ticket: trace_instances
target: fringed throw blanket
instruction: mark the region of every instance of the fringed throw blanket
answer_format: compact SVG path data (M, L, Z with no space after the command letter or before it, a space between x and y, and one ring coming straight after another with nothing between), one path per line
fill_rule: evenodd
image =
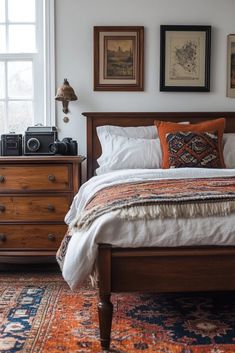
M235 211L235 177L224 177L222 178L176 179L159 180L142 182L133 182L115 185L108 187L97 192L86 206L82 214L73 222L72 226L81 229L86 229L98 217L108 212L114 211L118 210L118 214L121 218L134 219L140 219L144 218L151 219L159 217L162 218L184 218L201 216L226 215Z
M116 211L117 215L122 218L129 219L179 218L204 217L219 215L226 215L235 212L235 177L220 177L218 178L174 179L155 180L140 182L130 182L107 187L97 192L87 204L82 212L76 220L70 225L70 229L86 230L97 217L112 211ZM57 253L57 260L62 269L65 255L72 233L68 231Z

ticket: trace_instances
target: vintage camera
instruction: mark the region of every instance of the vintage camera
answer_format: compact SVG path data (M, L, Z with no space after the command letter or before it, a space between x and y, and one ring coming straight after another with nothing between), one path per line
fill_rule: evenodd
M9 133L10 134L5 134L1 135L1 155L4 156L17 156L22 155L22 136L21 134Z
M36 154L41 155L50 155L54 154L49 148L49 146L55 142L57 138L57 128L53 126L52 127L40 126L35 126L33 127L28 127L25 133L24 142L24 154L27 155L32 155Z
M72 138L67 137L67 138L62 139L62 141L57 140L54 142L50 144L49 149L52 154L71 155L77 155L78 151L77 141L72 139Z

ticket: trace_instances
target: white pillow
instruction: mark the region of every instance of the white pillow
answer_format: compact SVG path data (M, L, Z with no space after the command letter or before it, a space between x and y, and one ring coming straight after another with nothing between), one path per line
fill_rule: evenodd
M100 158L96 161L101 165L96 170L96 174L99 175L106 173L110 171L124 169L138 169L136 168L145 169L150 169L161 168L162 156L160 141L158 138L152 139L130 138L131 137L112 135L107 135L105 142L105 150L110 151L107 158Z
M226 167L227 168L235 168L235 133L225 133L223 136L224 149L223 150L224 159Z
M105 126L101 126L97 127L97 134L101 145L102 151L102 153L98 160L99 164L103 163L108 159L110 158L110 154L113 154L112 149L110 149L111 144L110 143L110 136L121 136L133 138L155 139L158 135L157 129L155 125L152 126L126 127L107 125L103 125Z
M157 137L158 135L157 129L155 125L151 126L146 126L130 127L126 127L107 125L103 125L105 126L101 126L97 127L97 134L99 138L99 140L103 136L109 134L134 138L138 138L153 139Z
M157 129L155 125L149 126L126 127L117 126L109 125L105 125L96 127L98 137L101 145L102 150L102 154L98 160L99 165L105 162L109 159L111 154L113 153L111 148L110 139L110 135L121 136L132 138L149 139L155 139L158 137L158 133ZM189 124L189 122L180 122L180 124Z

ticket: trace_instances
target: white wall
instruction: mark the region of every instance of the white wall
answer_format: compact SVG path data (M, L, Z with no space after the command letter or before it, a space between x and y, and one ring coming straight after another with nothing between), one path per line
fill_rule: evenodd
M79 101L70 103L70 122L66 124L62 121L64 116L61 109L61 103L57 102L57 124L60 130L60 137L69 136L78 139L80 147L78 151L82 154L86 154L86 136L85 119L80 114L85 111L224 111L235 110L235 99L226 98L226 36L230 33L235 33L235 24L234 20L235 0L86 0L55 0L56 10L56 76L57 86L61 84L66 77L79 97ZM159 64L160 24L212 25L211 87L211 93L197 93L159 92ZM93 27L95 26L106 25L132 25L145 27L145 87L144 92L93 92Z

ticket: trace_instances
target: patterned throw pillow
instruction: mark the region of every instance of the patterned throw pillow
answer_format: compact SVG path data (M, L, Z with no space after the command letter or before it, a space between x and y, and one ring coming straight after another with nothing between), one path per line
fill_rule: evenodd
M168 147L169 159L170 168L194 167L203 168L222 168L221 164L219 152L218 147L218 134L207 133L183 132L179 132L177 133L171 133L167 134L166 139L168 143Z
M193 124L183 124L161 121L155 121L155 124L158 130L163 157L162 164L162 168L166 169L173 167L175 168L184 167L225 168L223 156L223 150L222 141L225 124L225 118L220 118Z

